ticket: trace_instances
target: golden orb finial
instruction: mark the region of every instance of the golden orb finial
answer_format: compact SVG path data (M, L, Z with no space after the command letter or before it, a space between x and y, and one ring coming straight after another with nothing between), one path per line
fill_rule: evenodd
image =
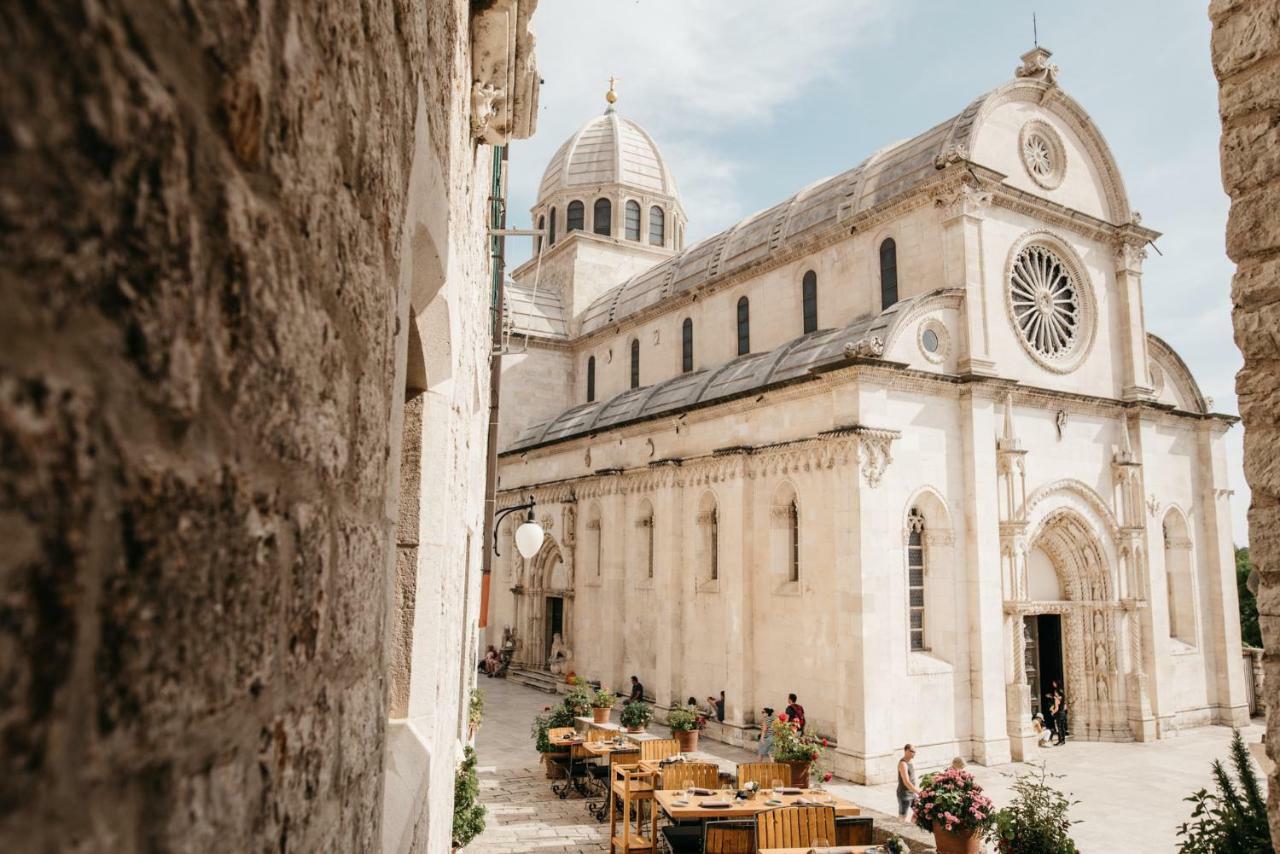
M609 79L609 89L605 96L606 100L611 106L616 103L618 97L616 89L617 78L612 76Z

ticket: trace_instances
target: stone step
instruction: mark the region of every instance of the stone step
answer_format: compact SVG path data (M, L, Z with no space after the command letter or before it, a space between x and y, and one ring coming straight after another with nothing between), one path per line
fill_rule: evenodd
M514 683L523 685L549 693L556 693L559 679L550 673L516 668L511 668L507 674L507 679Z

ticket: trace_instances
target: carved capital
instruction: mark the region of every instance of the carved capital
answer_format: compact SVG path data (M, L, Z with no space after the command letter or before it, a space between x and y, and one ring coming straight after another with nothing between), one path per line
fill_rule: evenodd
M535 40L530 27L530 20L538 0L494 0L471 16L471 105L472 109L471 124L473 134L481 143L500 146L511 140L531 137L536 127L540 80L534 48Z
M1144 243L1131 240L1120 240L1113 244L1113 252L1116 265L1117 273L1124 272L1140 275L1142 271L1142 264L1148 255Z
M963 184L953 192L935 198L935 206L941 209L944 222L960 217L965 216L976 219L982 217L993 201L993 193L968 184Z

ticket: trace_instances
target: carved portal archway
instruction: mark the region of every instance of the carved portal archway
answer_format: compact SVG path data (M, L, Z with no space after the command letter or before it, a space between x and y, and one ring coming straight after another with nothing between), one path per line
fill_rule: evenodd
M548 668L548 652L546 640L548 613L547 608L548 596L561 598L562 642L572 650L572 611L573 593L567 565L558 542L548 535L541 549L529 563L526 586L523 591L524 607L518 609L518 623L520 636L525 640L522 646L522 663L526 668L544 670Z
M1058 577L1062 598L1054 601L1028 601L1017 603L1016 611L1022 618L1044 614L1061 614L1064 685L1068 705L1069 727L1074 737L1089 740L1126 740L1133 738L1126 721L1124 699L1125 681L1122 677L1123 638L1126 616L1116 590L1115 575L1103 544L1094 528L1076 510L1064 508L1047 513L1029 539L1028 553L1039 547L1048 556Z

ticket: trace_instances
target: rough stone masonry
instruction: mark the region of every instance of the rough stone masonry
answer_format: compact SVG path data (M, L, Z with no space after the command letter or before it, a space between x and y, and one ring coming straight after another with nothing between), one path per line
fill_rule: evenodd
M0 527L0 851L369 851L378 848L386 703L383 670L386 588L381 575L394 525L387 512L389 425L398 409L394 355L402 304L401 231L420 104L430 122L435 156L452 188L470 178L476 154L465 118L469 86L466 0L172 0L89 0L11 5L0 28Z
M1232 200L1225 247L1238 268L1232 284L1233 316L1236 342L1244 357L1244 366L1237 376L1236 388L1244 427L1244 467L1253 498L1249 513L1249 541L1251 557L1261 576L1258 604L1265 649L1265 698L1268 714L1267 753L1274 760L1280 759L1280 602L1280 3L1270 0L1213 0L1208 10L1213 24L1212 58L1220 89L1222 183ZM1273 840L1280 844L1280 771L1270 777L1269 813Z

